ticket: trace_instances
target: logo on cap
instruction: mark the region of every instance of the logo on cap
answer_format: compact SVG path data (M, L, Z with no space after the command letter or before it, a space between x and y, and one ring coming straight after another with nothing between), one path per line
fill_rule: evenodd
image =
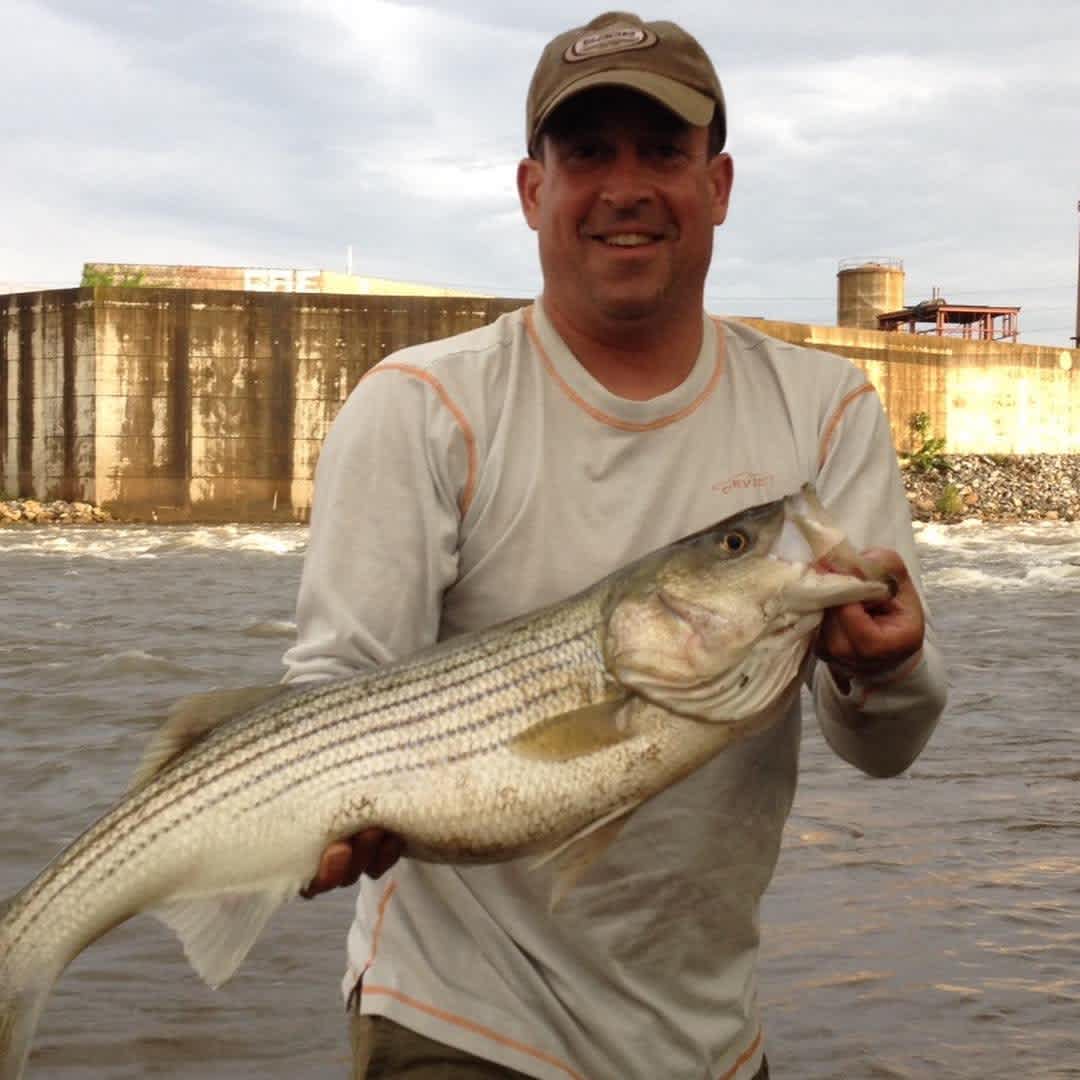
M617 23L599 30L589 31L583 34L568 47L564 54L564 60L572 63L585 61L600 56L637 49L647 48L655 44L658 39L652 31L645 28L624 23Z

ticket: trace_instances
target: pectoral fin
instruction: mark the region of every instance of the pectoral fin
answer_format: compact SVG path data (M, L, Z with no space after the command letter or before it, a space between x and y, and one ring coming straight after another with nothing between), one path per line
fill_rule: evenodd
M621 696L614 699L567 712L539 722L514 738L509 747L515 753L532 760L555 762L566 761L616 744L628 738L631 734L621 722L619 713L626 699Z
M533 865L533 870L553 862L556 868L548 910L553 910L575 884L616 839L632 813L641 805L641 799L627 805L622 806L591 823L557 847L541 856Z
M183 945L185 954L195 970L211 987L217 988L231 977L243 961L271 916L284 902L295 896L303 881L281 879L263 884L259 891L220 893L215 895L174 901L153 909L152 913L177 933Z

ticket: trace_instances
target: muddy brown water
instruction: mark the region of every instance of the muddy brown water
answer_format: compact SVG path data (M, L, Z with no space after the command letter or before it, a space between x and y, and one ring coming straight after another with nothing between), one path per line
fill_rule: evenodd
M994 526L967 524L921 528L920 551L951 673L953 698L946 719L920 760L900 779L870 781L833 756L807 717L800 786L775 880L764 904L761 986L770 1061L779 1080L1080 1077L1080 525ZM292 609L306 535L302 527L145 527L0 529L0 897L24 885L52 854L120 796L158 717L177 697L209 687L276 680L292 630ZM85 952L63 976L49 1002L31 1060L30 1079L141 1078L259 1080L347 1076L347 1051L339 984L352 898L345 892L288 907L276 918L236 977L221 991L210 991L190 972L171 933L147 916L130 921Z

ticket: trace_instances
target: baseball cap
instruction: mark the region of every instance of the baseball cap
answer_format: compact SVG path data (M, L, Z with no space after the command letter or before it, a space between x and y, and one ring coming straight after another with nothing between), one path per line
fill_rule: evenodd
M724 101L721 85L710 59L696 39L671 21L645 22L634 14L608 11L585 25L558 35L545 47L532 78L527 99L526 133L528 149L532 151L541 128L556 107L575 94L596 86L622 86L648 95L692 125L705 126L716 116L720 128L721 146L726 136Z

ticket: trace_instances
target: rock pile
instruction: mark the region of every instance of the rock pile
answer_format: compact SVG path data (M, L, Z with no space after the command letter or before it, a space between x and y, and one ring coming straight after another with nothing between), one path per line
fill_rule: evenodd
M943 455L935 466L921 472L905 462L904 478L913 517L920 520L954 521L969 517L1001 522L1043 520L1080 521L1080 455Z
M71 524L84 525L110 522L115 519L106 510L85 502L57 500L42 503L33 499L0 500L0 526L11 524Z

